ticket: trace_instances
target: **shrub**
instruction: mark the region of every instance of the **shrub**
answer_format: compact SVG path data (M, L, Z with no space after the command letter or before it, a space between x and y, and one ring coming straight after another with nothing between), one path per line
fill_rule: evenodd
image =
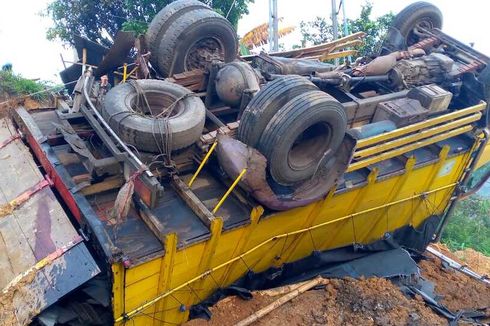
M462 250L466 248L472 248L490 257L490 200L481 197L477 195L466 199L458 203L442 235L442 242L446 244L451 250Z
M35 100L43 100L47 98L47 93L41 91L45 90L47 84L43 82L36 81L24 78L20 75L16 74L11 71L7 70L2 70L0 73L0 93L6 93L11 96L19 96L37 93L39 93L32 96Z

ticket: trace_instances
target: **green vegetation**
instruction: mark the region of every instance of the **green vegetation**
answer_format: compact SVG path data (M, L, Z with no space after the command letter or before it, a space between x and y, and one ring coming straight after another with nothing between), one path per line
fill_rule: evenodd
M13 73L11 70L6 69L0 71L0 95L6 93L11 96L20 96L29 94L38 93L32 96L35 100L44 100L47 96L47 92L37 93L44 90L49 85L45 82L36 81L24 78L21 75Z
M100 0L52 0L43 14L51 18L54 24L47 32L47 39L59 39L70 44L74 44L74 35L77 34L104 45L109 46L112 42L110 38L115 36L119 30L133 31L137 34L144 33L153 17L172 0L116 0L112 1ZM248 4L255 0L200 0L213 8L225 17L236 27L240 18L248 12Z
M349 33L365 32L366 36L364 40L364 45L359 48L359 54L362 56L368 56L376 54L388 29L395 15L391 12L376 19L371 19L372 10L373 6L370 2L366 2L361 9L360 17L356 19L347 19L347 24L349 29ZM333 40L332 24L323 17L318 17L314 20L309 22L301 22L300 27L302 35L302 45L305 46L309 43L316 45L322 43L328 42ZM339 25L339 33L342 34L343 29L343 25Z
M14 72L11 63L5 63L0 71L0 97L7 95L12 97L30 95L31 98L35 100L40 101L47 99L49 93L53 93L62 92L64 88L64 85L54 83L49 81L26 79L21 75Z
M442 242L448 246L452 250L462 250L466 248L472 248L482 253L487 256L490 256L490 200L475 195L458 203L450 220L443 233Z

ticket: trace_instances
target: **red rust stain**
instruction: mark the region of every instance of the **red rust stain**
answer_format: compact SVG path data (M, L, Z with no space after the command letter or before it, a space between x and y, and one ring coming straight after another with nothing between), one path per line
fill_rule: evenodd
M49 202L50 198L41 191L42 196L38 202L38 208L36 214L36 238L34 250L34 255L37 261L47 256L56 250L56 247L51 237L51 217L49 207Z

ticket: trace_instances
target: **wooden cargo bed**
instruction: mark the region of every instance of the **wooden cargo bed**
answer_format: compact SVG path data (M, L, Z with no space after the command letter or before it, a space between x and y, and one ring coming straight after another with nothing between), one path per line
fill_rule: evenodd
M9 120L5 119L0 122L0 277L0 286L3 290L0 300L1 311L0 316L0 325L25 324L37 313L100 272L98 267L51 189L49 180L42 175L29 150L18 137L17 132Z

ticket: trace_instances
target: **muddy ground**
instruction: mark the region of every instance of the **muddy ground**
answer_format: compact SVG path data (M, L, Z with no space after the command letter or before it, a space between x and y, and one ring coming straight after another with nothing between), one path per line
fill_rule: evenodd
M325 288L309 291L276 309L252 325L412 325L448 325L448 320L433 311L419 296L407 297L389 280L379 278L357 279L329 279ZM435 291L444 305L452 311L475 310L485 311L486 315L490 317L490 286L454 270L443 267L439 259L427 253L427 258L419 262L422 277L434 283ZM254 292L254 298L248 302L235 297L226 298L210 309L214 315L209 322L200 319L187 322L188 326L233 325L274 301L283 295L273 296L267 295L267 291ZM439 247L445 254L458 261L464 263L483 274L490 263L490 258L471 251L452 254L443 247ZM457 257L470 257L465 261ZM461 320L459 324L469 324ZM483 321L490 323L490 318Z

